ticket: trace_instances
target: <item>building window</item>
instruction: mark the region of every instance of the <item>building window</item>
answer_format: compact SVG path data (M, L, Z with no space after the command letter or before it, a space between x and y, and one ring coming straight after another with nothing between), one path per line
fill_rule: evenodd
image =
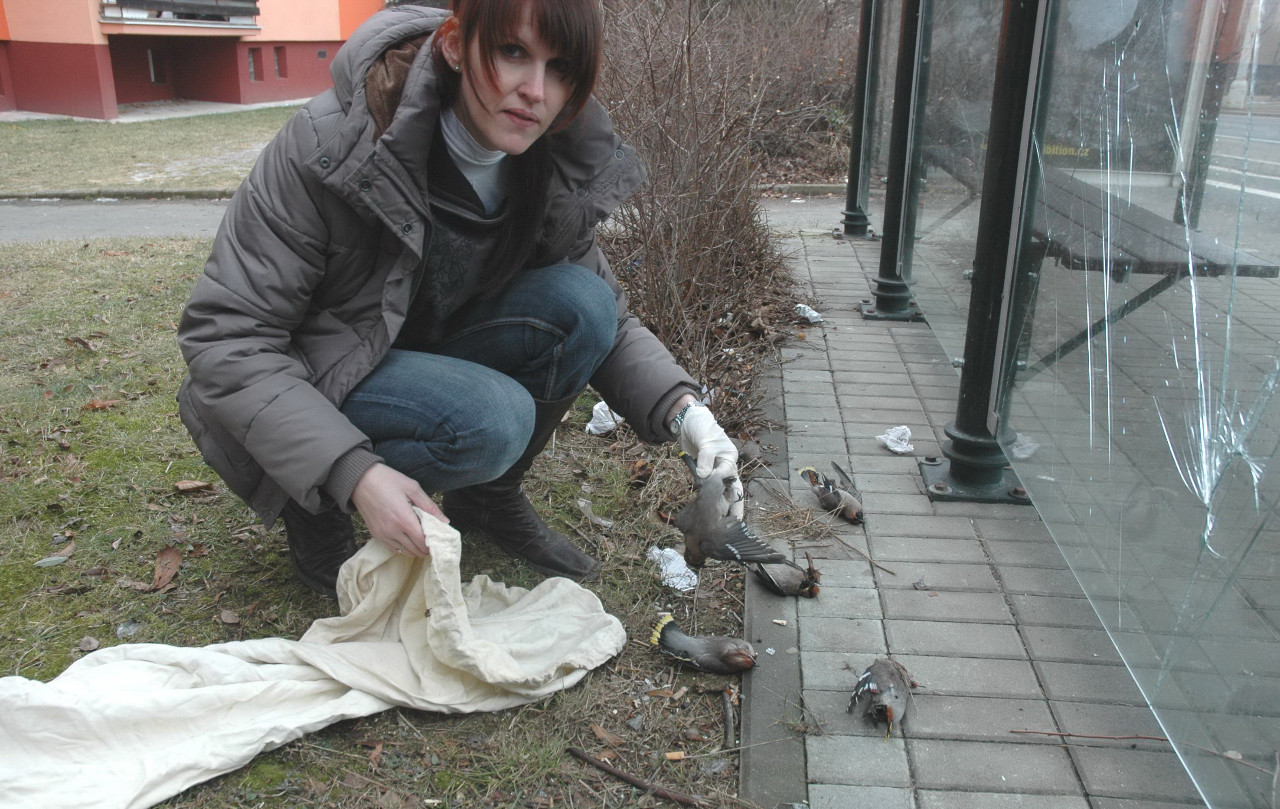
M263 80L261 61L262 61L261 48L248 48L248 62L249 76L250 80L255 82Z
M274 56L274 71L276 77L282 79L287 78L287 63L286 48L282 46L277 46L273 48Z
M327 59L327 50L321 49L317 51L317 58L321 60Z
M154 84L165 84L167 81L164 58L163 54L159 53L153 49L147 48L147 57L151 83Z

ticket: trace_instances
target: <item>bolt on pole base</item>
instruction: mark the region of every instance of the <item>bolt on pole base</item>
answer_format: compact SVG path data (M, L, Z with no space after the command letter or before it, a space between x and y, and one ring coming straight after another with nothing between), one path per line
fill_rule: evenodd
M950 460L928 455L919 461L919 467L924 480L926 492L932 502L969 502L1031 505L1031 501L1014 470L1006 467L999 480L988 484L975 484L955 480L950 473Z
M877 320L915 322L926 322L924 314L917 304L913 301L909 302L901 311L886 311L879 308L873 300L865 299L859 303L859 310L865 320Z

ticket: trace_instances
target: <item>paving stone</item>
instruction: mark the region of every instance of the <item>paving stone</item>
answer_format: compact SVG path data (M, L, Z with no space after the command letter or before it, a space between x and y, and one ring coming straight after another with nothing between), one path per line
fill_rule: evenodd
M845 652L821 652L802 649L800 653L801 675L805 690L840 691L850 695L858 677L878 655L872 654ZM763 654L763 650L757 649L759 655L758 666L767 665L768 660Z
M1006 625L930 621L885 620L885 629L891 654L902 654L991 658L1025 659L1027 654L1016 627Z
M918 474L918 466L914 458L894 455L885 452L881 447L878 452L864 453L851 453L852 473L866 472L892 474Z
M814 809L849 809L854 806L860 809L916 809L913 791L906 788L855 786L827 784L812 784L809 789L809 808Z
M878 736L807 736L806 741L809 780L816 783L867 786L911 787L911 779L903 740L896 735L886 740Z
M914 765L916 785L922 789L964 789L992 792L1034 792L1071 795L1078 794L1080 784L1067 752L1060 747L1038 744L997 743L935 740L918 740L911 738L907 742Z
M874 535L883 536L930 537L952 537L966 539L976 538L972 522L968 519L957 517L926 517L907 515L902 516L890 514L869 514L869 529Z
M1040 699L1044 696L1031 663L1023 660L987 658L898 655L895 658L907 668L925 693L949 695ZM870 661L856 669L860 673ZM851 666L857 668L857 661L851 661Z
M944 621L957 620L976 623L1013 623L1013 619L1002 595L998 593L972 593L906 589L885 589L880 592L885 618L903 620L927 620Z
M924 587L934 590L998 592L1000 588L989 566L985 565L908 562L896 561L885 564L894 574L877 569L875 573L879 587L900 589L907 588L914 589L922 581Z
M1101 629L1066 628L1058 627L1022 627L1021 631L1033 659L1047 661L1075 662L1080 661L1118 664L1122 662L1110 637Z
M822 404L810 406L795 404L788 398L786 405L786 412L788 420L794 420L807 423L826 421L837 423L843 423L839 412L835 406L834 399L826 396L814 396L809 398L822 399Z
M902 515L933 515L932 506L926 497L916 494L896 494L868 491L863 493L863 501L869 522L874 522L878 527L881 520Z
M1164 737L1165 733L1149 707L1145 705L1135 706L1073 702L1055 700L1049 704L1061 730L1070 733L1091 736L1149 736ZM1167 743L1147 740L1127 740L1114 744L1161 750L1168 750ZM1095 746L1106 746L1104 741L1092 741L1088 743ZM1045 726L1039 729L1053 729Z
M1010 594L1008 598L1019 623L1025 625L1074 626L1084 628L1095 628L1101 626L1094 608L1087 599L1080 597L1041 596L1018 594Z
M1124 705L1143 705L1145 702L1129 671L1121 666L1036 661L1034 665L1051 700L1114 703Z
M886 650L882 621L811 616L804 619L800 626L800 643L805 650L881 654Z
M1011 541L983 540L982 545L995 563L999 565L1039 567L1058 569L1067 569L1067 564L1062 552L1054 544L1025 541Z
M891 537L871 535L870 544L875 557L879 561L955 562L985 564L987 560L979 541L951 538L929 538Z
M1088 794L1099 796L1182 802L1196 799L1198 795L1192 782L1176 755L1171 751L1156 752L1140 750L1077 746L1070 747Z
M990 519L979 517L974 519L974 526L979 536L985 539L1000 540L1043 541L1052 539L1045 524L1038 519L1030 519L1036 512L1031 508L1028 512L1028 519Z
M893 494L917 494L921 485L919 477L913 474L881 474L859 473L854 472L853 475L857 489L864 493L879 492Z
M803 690L804 706L811 721L821 728L821 733L828 735L863 735L881 738L885 735L883 723L877 727L863 716L860 711L848 712L848 708L856 676L852 676L848 683L849 687L841 690L812 690L807 688Z
M871 589L851 588L833 588L821 591L817 599L797 599L797 611L801 621L810 616L821 617L862 618L879 620L882 616L880 604L876 591Z
M1061 740L1052 736L1010 735L1011 729L1055 729L1047 701L1039 699L1017 699L947 696L916 694L906 725L909 738L938 738L1008 742L1015 738L1020 743L1042 743L1059 744Z
M819 420L812 422L788 422L787 437L812 437L816 436L829 437L844 437L844 427L842 422L826 421Z
M1027 568L999 566L998 571L1005 592L1012 594L1023 594L1065 596L1080 595L1083 591L1071 570L1056 570L1041 568Z
M1040 795L1015 793L1003 794L980 792L962 792L931 790L918 790L919 809L1089 809L1089 803L1085 798L1078 795Z

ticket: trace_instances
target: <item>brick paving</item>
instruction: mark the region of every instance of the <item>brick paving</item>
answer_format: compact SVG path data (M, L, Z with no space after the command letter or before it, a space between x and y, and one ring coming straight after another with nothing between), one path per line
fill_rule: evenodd
M825 321L786 346L775 378L776 419L787 428L765 439L777 480L753 483L752 507L766 508L780 485L796 503L813 506L813 496L794 470L806 464L828 469L832 460L851 470L865 498L866 526L835 525L839 540L802 542L824 574L821 595L815 600L783 599L749 586L745 633L761 652L761 665L744 680L741 797L760 806L854 807L908 809L1155 809L1204 805L1181 764L1165 743L1085 740L1065 746L1054 736L1010 733L1017 729L1101 735L1163 735L1055 544L1031 506L931 502L925 494L916 457L939 453L943 426L953 418L960 378L927 325L864 320L857 313L856 302L869 296L878 261L878 243L833 239L842 204L809 202L810 227L789 226L784 246L801 287L815 302ZM889 738L846 707L856 677L876 656L889 653L905 664L919 682L911 718ZM895 456L876 442L875 435L901 423L912 427L913 455ZM886 569L873 567L850 548L867 553Z

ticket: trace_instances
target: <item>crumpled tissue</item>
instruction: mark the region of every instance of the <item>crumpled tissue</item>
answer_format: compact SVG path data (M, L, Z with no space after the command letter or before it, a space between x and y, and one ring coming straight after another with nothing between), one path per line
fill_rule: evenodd
M1008 447L1010 453L1016 460L1025 460L1033 456L1035 452L1039 449L1040 445L1025 434L1017 433L1015 439Z
M905 454L914 451L914 446L910 443L911 433L909 427L905 426L889 427L884 434L876 436L876 440L891 451L898 454Z
M698 580L697 574L689 568L681 554L671 548L659 548L653 545L647 553L647 558L657 563L660 567L662 583L667 586L684 591L692 590L697 586Z
M591 435L604 435L616 429L624 421L623 417L611 410L605 401L600 401L593 406L592 417L584 429Z

